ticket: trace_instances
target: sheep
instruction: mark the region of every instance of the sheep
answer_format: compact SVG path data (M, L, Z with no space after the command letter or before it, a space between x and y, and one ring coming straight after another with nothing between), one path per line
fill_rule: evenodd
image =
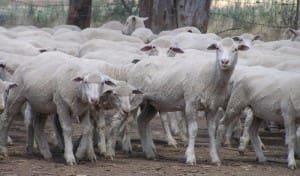
M96 39L100 39L112 41L125 41L134 43L141 44L144 42L138 38L125 35L124 35L117 31L113 30L98 28L86 28L88 29L84 29L82 32L88 40Z
M176 46L181 48L182 49L191 49L206 50L206 47L211 44L217 42L217 40L213 39L212 39L205 34L197 34L186 32L176 35L172 40L171 45L172 46ZM199 42L200 41L202 42Z
M237 60L237 51L249 49L244 45L236 45L233 40L229 38L225 38L219 42L209 46L208 49L216 50L217 55L215 61L209 60L203 60L191 59L187 60L177 59L159 59L143 60L137 63L130 71L127 75L129 83L142 89L144 93L144 100L143 109L138 118L138 129L140 136L143 150L147 158L151 159L155 157L155 149L150 132L149 121L154 117L157 112L184 111L187 119L189 139L188 146L186 152L186 163L194 165L196 161L194 150L194 144L197 133L197 123L196 121L197 111L204 110L207 118L210 140L210 154L212 163L221 164L216 152L215 137L216 123L222 111L221 110L224 105L227 92L228 82L236 64Z
M15 88L16 86L17 88L17 84L13 82L8 81L4 81L0 79L0 114L2 115L3 112L7 105L5 104L7 104L6 100L10 90ZM13 143L12 139L8 136L7 137L7 141L6 139L7 144L12 145Z
M122 33L126 35L131 35L136 29L141 28L145 28L144 21L148 20L148 17L140 17L131 15L131 16L128 17L125 24L124 25L123 30L122 28Z
M131 35L131 36L136 37L140 39L145 43L147 43L145 44L149 43L156 38L156 37L150 29L146 28L137 28Z
M88 40L81 32L77 31L68 31L70 32L62 33L61 33L53 35L53 39L57 41L62 41L75 42L80 44L84 43Z
M129 64L134 60L136 59L139 60L143 59L144 55L132 53L131 52L119 51L107 49L103 49L105 50L98 50L93 52L89 52L86 54L82 56L82 58L100 60L104 61L117 65L122 65Z
M257 35L249 34L250 33L246 33L242 34L243 35L233 37L233 40L237 42L242 43L248 46L248 47L252 47L255 41L260 40L261 40L261 36Z
M1 48L0 46L0 51L16 54L24 55L29 56L35 56L41 53L41 48L37 48L30 44L26 42L20 40L14 39L10 39L6 37L0 36L0 42Z
M113 30L122 31L123 27L124 27L122 23L118 21L110 21L108 22L107 22L101 25L101 28L109 29Z
M276 51L282 53L291 55L295 55L299 56L300 54L300 50L296 48L290 47L283 47L285 46L278 48L274 51Z
M53 28L54 31L57 31L61 29L67 29L73 31L81 31L81 30L78 26L74 25L68 25L64 24L62 25L58 25L54 27Z
M79 56L82 57L82 56L87 54L87 53L96 51L100 49L110 49L112 48L116 50L120 50L128 52L137 53L139 53L139 49L138 48L139 46L140 45L129 42L124 41L122 42L115 42L106 40L98 39L94 39L87 42L82 45L81 46L79 53Z
M281 47L287 47L298 48L299 50L300 46L300 42L288 40L277 40L279 41L274 41L259 43L253 45L253 47L261 49L275 50Z
M81 159L87 151L89 160L95 160L96 158L93 148L93 146L87 145L93 142L91 141L92 131L92 127L89 115L89 108L97 104L102 93L103 88L103 84L114 85L110 78L98 71L99 69L90 64L78 64L77 61L73 61L72 56L57 52L50 52L42 54L18 67L12 78L19 86L10 93L7 100L7 107L1 120L0 133L1 155L7 156L7 150L5 146L7 134L8 129L15 115L19 112L22 105L27 101L30 105L36 117L36 125L41 138L36 140L44 158L51 158L51 154L47 143L43 142L44 134L42 129L47 114L58 114L60 122L62 126L65 146L64 151L64 156L67 164L72 165L76 163L75 158L73 153L71 118L78 117L81 121L84 128L83 133L83 138L80 143L76 153L77 158Z
M164 48L168 48L173 44L171 43L172 41L173 36L165 35L167 36L161 36L155 39L150 42L151 45L154 45L158 47Z
M136 109L138 105L142 102L142 97L133 97L138 94L143 94L140 90L134 87L123 81L115 81L116 87L106 89L104 88L104 93L100 100L100 104L101 110L93 111L91 113L100 113L94 116L98 116L96 126L96 130L100 138L96 139L98 147L101 153L110 158L113 159L115 155L115 146L117 138L118 133L124 130L125 137L125 141L122 141L122 147L125 152L131 152L132 150L129 134L126 134L130 131L126 131L126 123L128 123L128 120L133 120L130 116L130 112L134 109ZM108 133L109 137L106 145L105 129L106 125L106 120L104 116L106 110L110 110L111 124L110 124Z
M173 30L169 31L161 31L158 36L160 37L163 36L173 36L183 32L197 33L201 33L199 29L195 27L191 26L186 26L188 27L183 27L177 28Z
M258 131L259 126L262 120L274 121L282 123L283 121L286 132L285 140L288 147L288 167L292 169L296 169L296 164L294 156L294 151L298 156L300 153L300 147L297 147L295 152L296 140L296 123L298 118L297 114L299 114L299 83L300 75L295 73L285 72L274 69L266 68L257 66L255 67L246 67L241 66L237 67L233 76L232 77L234 81L229 101L223 117L220 122L218 129L218 143L222 137L227 126L246 108L250 108L252 114L253 113L254 118L249 131L252 144L259 162L266 162L266 159L262 151L259 140Z

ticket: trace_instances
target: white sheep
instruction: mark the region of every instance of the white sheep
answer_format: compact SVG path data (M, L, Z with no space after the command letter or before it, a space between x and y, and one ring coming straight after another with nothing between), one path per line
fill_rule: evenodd
M140 17L131 15L131 16L128 17L125 24L124 25L123 30L122 28L122 33L126 35L131 35L136 29L141 28L145 28L144 21L148 20L148 17Z
M145 43L147 43L145 44L149 43L156 38L156 34L155 36L152 31L150 29L146 28L137 28L131 35L131 36L136 37L140 39Z
M101 28L104 28L113 30L122 31L123 27L124 27L122 23L119 21L110 21L108 22L107 22L101 25Z
M226 38L215 44L213 44L208 48L217 50L217 55L215 60L205 60L189 59L159 59L143 60L139 62L132 68L127 76L129 83L142 89L144 93L144 106L142 111L138 118L138 128L144 153L150 159L155 157L155 147L153 143L150 131L149 122L155 115L158 112L184 111L187 119L189 139L188 146L186 152L186 162L189 164L195 164L196 160L194 150L194 145L197 133L197 125L196 118L199 110L205 110L208 123L208 128L210 139L210 154L212 163L221 164L216 152L215 139L216 124L221 112L221 107L224 107L225 99L227 96L227 91L228 83L237 61L237 51L248 49L243 45L237 46L231 38Z
M1 155L7 156L7 151L5 146L6 141L2 139L6 139L9 126L15 115L19 112L22 105L27 101L30 105L36 117L34 126L37 127L40 138L37 138L37 142L42 154L46 158L51 158L48 144L42 139L45 138L43 131L43 127L47 114L58 114L60 122L62 126L64 139L65 150L64 157L69 165L75 164L75 158L73 154L71 118L77 117L81 120L83 128L83 136L76 153L77 158L80 159L87 153L89 159L94 161L96 157L92 145L90 147L93 128L90 121L89 112L89 108L99 102L99 98L102 93L103 84L113 84L108 76L102 74L99 70L92 65L75 63L76 58L72 59L72 56L57 52L50 52L42 54L18 67L13 76L12 80L16 81L16 83L20 85L9 94L7 102L7 108L3 117L1 117L2 122L1 125Z
M187 27L182 27L171 30L163 31L160 32L158 36L160 37L163 36L173 36L183 32L197 33L201 33L201 32L198 28L191 26L185 26Z
M296 122L298 118L300 104L299 96L300 92L299 91L300 75L295 73L279 71L275 69L260 67L246 67L240 66L236 69L232 78L234 80L232 92L224 116L220 122L218 136L218 140L222 137L226 128L234 119L238 117L245 108L251 108L254 118L249 131L252 144L259 162L266 162L266 158L263 154L259 139L258 132L259 126L262 120L274 121L282 123L283 121L286 132L285 140L288 147L288 167L292 169L296 169L296 164L294 156L295 151L298 156L300 153L300 147L296 147Z

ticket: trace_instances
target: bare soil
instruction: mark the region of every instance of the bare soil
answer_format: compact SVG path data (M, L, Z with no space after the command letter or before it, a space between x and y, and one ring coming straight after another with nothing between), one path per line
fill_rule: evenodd
M199 119L199 125L198 136L196 144L196 148L197 166L189 166L184 163L184 158L185 148L184 144L179 141L179 145L177 149L169 146L165 143L163 134L159 119L155 119L151 121L152 131L157 149L158 155L156 160L146 160L143 155L141 145L135 130L132 133L133 152L131 155L125 154L121 151L117 151L115 160L108 159L98 155L98 160L95 164L88 161L81 161L75 166L67 166L64 161L62 152L56 149L52 149L53 155L53 159L49 161L43 159L41 155L37 152L31 156L27 155L25 151L26 133L22 120L15 121L10 130L10 135L14 141L14 145L8 147L9 153L9 157L0 161L0 176L32 176L49 175L66 176L85 175L94 176L99 175L103 176L118 175L124 176L147 175L175 175L182 176L203 175L218 176L222 175L231 176L248 176L253 175L262 176L300 176L300 170L292 170L288 169L286 160L287 156L287 148L284 144L283 136L282 132L271 133L262 131L261 134L262 139L267 148L264 152L268 160L266 164L260 164L256 162L254 153L251 146L244 156L238 155L237 146L230 147L220 149L220 156L222 159L222 166L218 167L210 164L208 150L208 137L205 119ZM300 161L297 159L297 165L300 166ZM76 131L80 128L75 124ZM74 139L78 138L78 131ZM47 131L51 130L48 124Z

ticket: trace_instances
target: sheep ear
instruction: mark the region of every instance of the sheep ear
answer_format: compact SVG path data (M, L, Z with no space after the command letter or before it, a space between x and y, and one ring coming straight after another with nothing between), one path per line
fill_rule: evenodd
M211 50L217 50L218 48L217 44L213 43L215 44L212 44L206 49Z
M139 62L141 60L137 59L135 59L130 62L135 64Z
M257 35L253 38L253 40L251 41L257 40L261 40L263 38L261 36Z
M238 46L238 50L244 51L249 49L249 47L245 45L241 44L243 45L240 45Z
M143 94L143 92L142 91L138 89L134 89L133 91L132 89L132 94Z
M12 82L8 82L8 87L9 89L14 88L18 86L16 83Z
M114 93L113 92L113 90L109 89L110 90L107 90L102 94L106 95Z
M148 17L140 17L141 20L144 21L148 20L150 18Z
M134 22L136 21L136 17L134 15L132 18L133 23Z
M176 53L184 53L184 52L181 48L175 47L171 47L173 48L169 48Z
M40 49L39 52L42 53L47 52L47 49Z
M5 68L6 67L5 63L0 61L0 68Z
M83 81L83 77L78 76L78 77L73 78L72 81L78 82Z
M147 45L142 48L139 50L146 52L144 51L148 51L152 49L152 46L151 45Z
M242 40L240 37L236 36L231 38L235 41L241 42Z
M107 76L103 76L102 81L102 83L110 86L114 86L115 88L116 84Z
M191 29L190 29L186 32L193 33Z

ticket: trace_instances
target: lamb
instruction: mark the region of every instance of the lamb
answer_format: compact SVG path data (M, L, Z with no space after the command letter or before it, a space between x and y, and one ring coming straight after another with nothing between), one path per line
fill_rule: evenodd
M274 121L279 122L284 124L286 132L285 140L288 147L288 167L292 169L296 169L296 164L294 156L295 151L298 156L300 153L300 147L296 141L296 123L299 117L299 84L300 74L280 71L274 69L259 67L247 67L239 66L236 70L233 76L234 83L233 86L232 93L229 100L226 111L222 119L218 128L218 142L221 139L227 126L246 108L250 108L252 114L253 113L254 118L249 131L252 144L259 162L265 162L266 160L261 148L259 140L258 131L259 126L262 120Z
M188 146L186 152L186 163L194 165L196 161L194 150L194 145L197 132L197 111L204 110L207 118L210 140L210 154L212 163L221 164L216 152L215 137L216 123L222 111L221 110L224 105L227 94L228 83L237 61L237 51L249 49L244 45L236 45L231 38L226 38L208 47L208 49L217 50L217 55L215 61L207 60L199 60L165 59L163 60L159 59L143 60L139 62L132 68L127 76L129 83L142 89L144 93L144 106L141 113L138 118L138 129L141 139L143 150L147 158L151 159L155 157L155 149L150 132L149 122L154 117L157 112L184 111L187 119L189 139Z
M131 35L136 29L141 28L145 28L144 21L148 20L148 17L140 17L131 15L131 16L128 17L125 24L124 25L123 30L122 28L122 33L126 35Z
M7 156L6 141L8 129L15 115L19 112L22 105L27 101L30 105L37 119L35 124L41 137L37 142L42 154L46 158L51 158L51 154L47 143L43 142L44 135L42 128L48 114L58 114L60 122L62 126L65 146L64 151L64 156L67 164L72 165L76 163L73 152L71 118L78 117L81 121L84 128L82 141L79 146L76 153L77 158L81 159L86 152L90 160L95 160L95 154L92 146L88 145L92 143L92 127L89 115L89 108L95 105L99 102L99 98L103 92L103 84L114 85L108 76L102 74L99 70L92 65L84 64L79 64L72 60L72 56L57 52L50 52L42 54L18 67L12 78L19 86L10 93L7 100L7 109L5 109L4 116L0 118L2 122L0 127L1 135L0 141L1 145L1 155Z

